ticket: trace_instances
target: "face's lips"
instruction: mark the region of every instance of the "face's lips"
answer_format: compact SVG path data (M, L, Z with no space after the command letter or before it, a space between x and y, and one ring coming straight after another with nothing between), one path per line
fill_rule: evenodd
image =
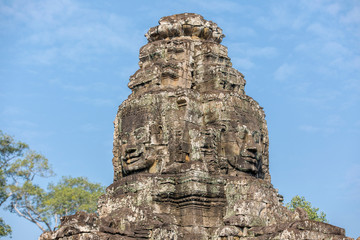
M131 164L136 162L140 159L138 158L130 158L132 159L128 159L126 160L126 164Z
M255 149L247 149L243 152L242 152L241 156L245 161L250 163L252 164L256 164L258 160L257 154L257 150Z
M256 164L257 162L258 161L256 157L252 156L242 156L243 159L247 162L251 164Z
M136 153L126 154L126 158L125 161L127 164L131 164L137 162L140 158L142 156L142 152L140 152Z

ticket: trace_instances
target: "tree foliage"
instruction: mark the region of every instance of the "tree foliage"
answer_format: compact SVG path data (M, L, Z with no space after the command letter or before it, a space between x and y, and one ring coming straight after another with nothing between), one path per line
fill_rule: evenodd
M78 211L95 212L97 208L97 199L104 193L104 188L99 184L90 183L85 177L79 177L75 178L67 177L63 177L61 181L57 185L49 184L48 188L49 190L46 200L44 202L47 206L51 207L53 213L61 216L65 215L74 214Z
M58 184L49 183L47 190L42 188L34 181L36 177L49 177L54 175L47 158L37 152L30 150L28 145L24 143L15 141L12 137L5 134L0 130L0 206L4 204L6 209L34 223L43 231L50 231L57 227L61 216L73 214L77 211L95 212L99 196L104 193L104 187L99 184L89 182L87 178L81 177L74 178L70 177L63 177ZM0 217L0 237L11 234L11 228Z
M307 213L310 220L311 220L328 223L327 222L326 215L325 213L321 211L319 213L319 208L312 207L311 203L307 201L306 201L305 197L301 196L301 197L297 195L298 196L293 197L290 202L286 204L286 207L291 210L294 211L297 207L304 209Z
M74 214L78 211L83 211L91 213L96 212L97 208L97 201L100 196L104 193L105 188L101 184L95 183L90 183L87 178L83 177L71 178L73 177L62 177L61 181L55 185L50 183L48 186L48 191L46 195L43 199L43 204L47 210L52 216L56 227L61 216L64 216Z
M43 200L46 196L46 192L42 188L30 181L26 181L19 186L10 186L11 190L13 193L10 200L10 204L5 208L11 211L9 212L15 213L24 218L35 224L43 231L51 230L51 218L50 214L43 203Z
M16 173L15 168L13 168L13 164L19 160L19 158L23 157L25 151L29 149L28 145L24 143L20 142L16 142L11 136L4 134L0 129L0 206L2 206L13 193L10 188L10 186L14 186L18 184L18 182L21 178L22 173L19 177ZM1 217L0 220L0 237L6 236L11 234L11 227L5 223Z
M5 237L3 236L11 235L12 231L10 226L5 223L1 217L0 220L0 237Z

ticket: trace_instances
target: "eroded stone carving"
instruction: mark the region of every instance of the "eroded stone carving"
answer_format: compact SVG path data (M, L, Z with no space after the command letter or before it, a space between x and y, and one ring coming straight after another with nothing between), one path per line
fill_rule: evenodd
M220 42L224 36L221 29L213 22L204 20L201 15L186 13L162 18L158 26L150 29L146 36L149 43L140 49L139 63L140 69L130 78L129 87L133 92L120 106L115 119L114 144L113 151L114 183L107 188L107 193L99 199L98 215L82 213L63 218L61 226L56 232L43 234L40 239L60 239L64 240L87 239L269 239L346 239L344 230L328 224L310 221L303 210L289 211L282 205L282 197L272 185L269 170L268 135L264 112L257 102L244 93L245 77L233 68L226 48Z

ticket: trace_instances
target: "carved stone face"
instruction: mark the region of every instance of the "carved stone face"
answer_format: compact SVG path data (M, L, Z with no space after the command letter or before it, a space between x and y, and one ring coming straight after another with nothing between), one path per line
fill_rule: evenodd
M217 156L212 157L217 161L218 168L220 168L222 173L233 175L238 175L240 171L259 178L265 178L268 171L268 141L266 123L260 108L258 108L256 103L252 102L245 98L233 97L229 96L226 100L220 99L211 100L204 103L204 120L207 129L213 131L216 135L214 139L217 143Z
M260 131L260 129L251 129L244 125L234 127L229 124L226 129L223 129L221 133L220 156L224 157L233 168L239 171L245 172L257 177L262 177L262 171L261 167L262 163L262 159L265 147L263 140L263 136Z
M156 147L161 141L161 126L153 123L155 122L151 120L153 116L145 107L135 107L135 108L122 112L122 121L120 125L120 133L119 137L120 149L119 153L122 172L124 176L141 171L145 171L149 172L154 164L158 155Z
M121 142L121 160L122 170L125 175L127 175L133 172L142 170L150 168L154 161L154 159L151 159L151 150L147 146L149 142L149 135L146 127L143 127L135 129L133 128L129 131L122 135Z

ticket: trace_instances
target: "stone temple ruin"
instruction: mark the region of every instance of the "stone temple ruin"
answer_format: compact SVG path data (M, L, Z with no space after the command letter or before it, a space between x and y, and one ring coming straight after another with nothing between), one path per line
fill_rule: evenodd
M113 152L114 180L98 203L98 215L79 212L72 216L63 217L61 225L57 231L42 234L40 240L57 239L65 240L86 239L114 240L119 239L229 239L347 239L344 229L324 223L309 220L304 210L290 211L282 205L283 198L272 185L269 170L269 141L264 111L255 100L245 94L244 88L245 82L244 76L232 66L226 47L220 44L224 36L221 29L214 23L197 14L186 13L161 18L158 26L151 28L146 35L148 43L140 49L139 64L140 68L130 79L129 87L133 92L120 106L114 122L115 126Z

